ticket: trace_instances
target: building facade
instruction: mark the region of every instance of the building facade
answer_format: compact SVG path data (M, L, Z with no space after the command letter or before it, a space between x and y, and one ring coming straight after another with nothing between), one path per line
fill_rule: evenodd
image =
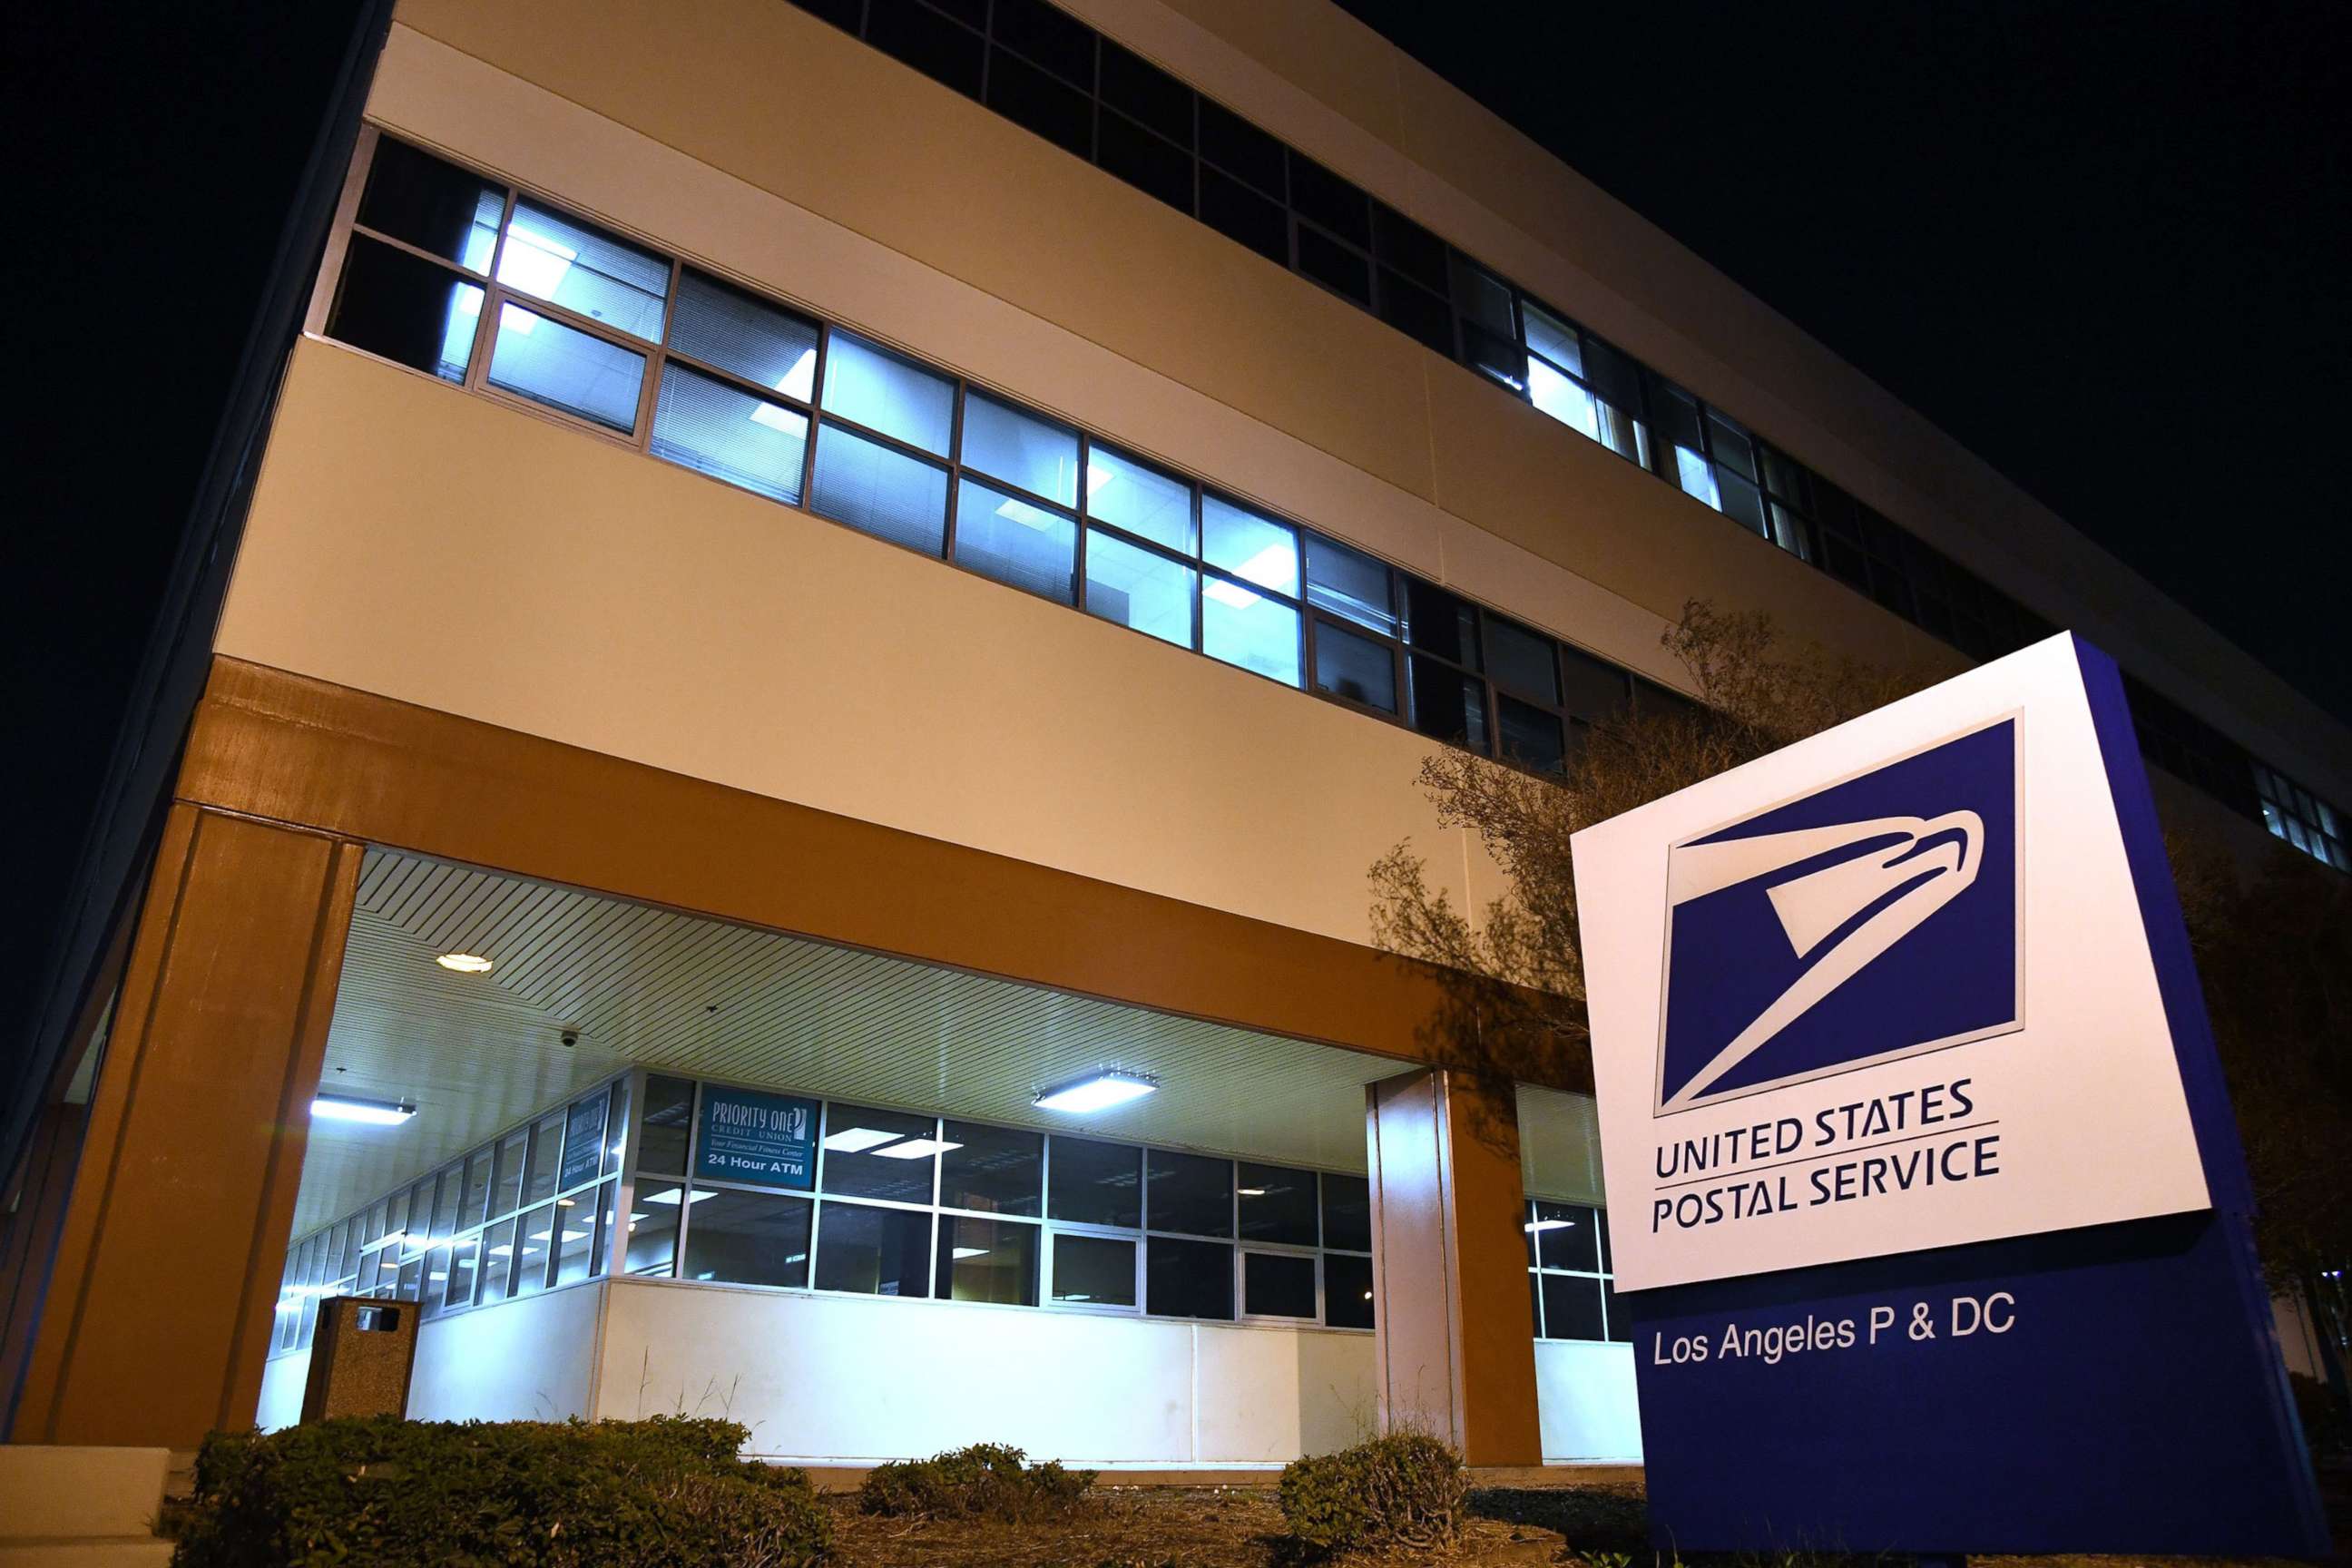
M1367 867L1409 840L1457 905L1477 909L1503 885L1474 838L1439 820L1414 777L1432 748L1453 745L1540 772L1628 708L1687 700L1659 636L1689 600L1760 610L1833 651L1944 674L2069 627L2120 659L2167 810L2255 854L2272 839L2351 872L2352 736L1820 346L1335 8L1192 0L724 0L702 8L402 0L388 23L252 471L205 680L133 898L106 929L10 1177L9 1434L13 1441L190 1443L209 1427L295 1417L320 1300L357 1293L416 1304L418 1416L734 1415L763 1456L850 1463L992 1439L1086 1463L1160 1467L1272 1464L1408 1419L1453 1435L1475 1464L1638 1458L1630 1344L1615 1304L1588 1083L1483 1088L1429 1066L1437 982L1372 947Z

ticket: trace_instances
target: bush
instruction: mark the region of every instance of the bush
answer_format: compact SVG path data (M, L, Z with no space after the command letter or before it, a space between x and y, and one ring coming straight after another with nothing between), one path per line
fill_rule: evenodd
M2294 1399L2307 1447L2316 1455L2332 1453L2346 1447L2352 1438L2352 1424L2347 1424L2345 1405L2326 1381L2299 1373L2289 1373Z
M329 1421L273 1433L213 1433L198 1453L194 1493L182 1518L175 1568L362 1563L397 1568L485 1563L582 1568L588 1564L725 1563L760 1568L803 1568L824 1556L830 1523L801 1470L778 1469L736 1457L749 1433L735 1422L664 1417L638 1422L420 1423L383 1417Z
M1057 1460L1026 1466L1023 1450L1002 1445L980 1444L943 1453L925 1460L888 1462L871 1469L861 1489L860 1504L866 1513L898 1516L919 1515L940 1519L989 1519L1013 1524L1068 1514L1079 1505L1097 1477L1094 1470L1066 1470Z
M1278 1502L1293 1539L1321 1552L1392 1543L1424 1549L1450 1541L1457 1531L1466 1481L1460 1455L1438 1439L1417 1434L1394 1434L1327 1456L1303 1458L1286 1466L1279 1481Z

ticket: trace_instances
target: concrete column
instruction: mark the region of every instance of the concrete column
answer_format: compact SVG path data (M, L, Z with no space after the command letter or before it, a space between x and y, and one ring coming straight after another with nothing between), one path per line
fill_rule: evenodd
M355 843L182 805L171 808L141 913L23 1390L8 1436L16 1442L192 1447L208 1429L252 1423L271 1331L273 1310L362 851Z
M1382 1430L1426 1430L1453 1443L1472 1465L1534 1465L1541 1462L1530 1304L1525 1260L1523 1203L1514 1100L1508 1084L1494 1088L1445 1069L1423 1069L1367 1087L1375 1259L1376 1339Z

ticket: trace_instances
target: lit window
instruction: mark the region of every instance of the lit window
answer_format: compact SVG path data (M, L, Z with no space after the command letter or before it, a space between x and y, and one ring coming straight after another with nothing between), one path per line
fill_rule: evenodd
M826 349L823 398L824 411L943 458L948 454L953 422L954 389L952 383L896 354L845 332L835 331Z
M1126 542L1100 530L1089 530L1087 547L1086 609L1090 613L1181 647L1192 646L1196 571L1190 566Z
M490 384L624 433L634 430L646 356L517 305L501 306L488 376Z
M1075 599L1073 570L1077 524L1066 515L966 478L959 484L953 558L960 563L999 581L1067 605Z

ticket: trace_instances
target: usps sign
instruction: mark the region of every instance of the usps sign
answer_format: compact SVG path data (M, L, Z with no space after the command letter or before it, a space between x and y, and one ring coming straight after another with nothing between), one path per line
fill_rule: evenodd
M2117 672L2098 652L2063 635L1577 835L1573 850L1619 1308L1630 1316L1654 1541L1677 1549L2306 1554L2325 1540L2252 1244L2246 1174Z

